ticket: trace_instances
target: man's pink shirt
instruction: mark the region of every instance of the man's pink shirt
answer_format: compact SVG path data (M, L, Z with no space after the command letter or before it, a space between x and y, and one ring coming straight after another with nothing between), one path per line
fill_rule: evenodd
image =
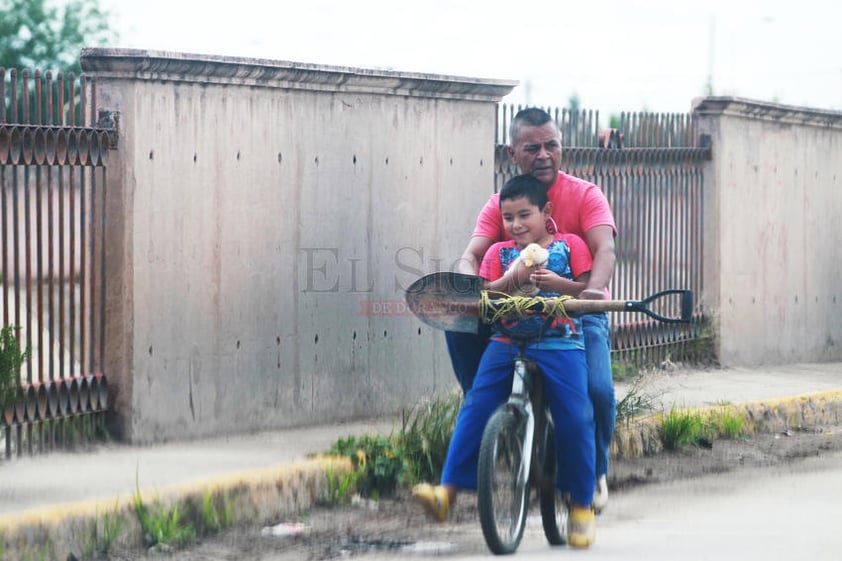
M556 223L560 233L573 233L584 239L587 231L596 226L610 226L616 236L617 231L612 212L605 196L597 185L559 171L556 181L548 190L548 199L553 204L552 216ZM494 193L479 214L473 236L489 237L494 243L510 239L504 227L499 202L499 193ZM605 297L610 299L610 293L606 287Z
M610 226L616 235L616 227L611 209L603 193L597 185L559 171L556 181L548 190L548 197L553 206L552 216L561 233L572 233L584 238L587 231L596 226ZM510 239L504 228L499 203L499 193L494 193L479 214L473 236L480 236L488 238L495 242Z

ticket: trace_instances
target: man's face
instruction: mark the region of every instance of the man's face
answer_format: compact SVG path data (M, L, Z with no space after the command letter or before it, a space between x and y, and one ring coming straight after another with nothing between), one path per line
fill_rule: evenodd
M561 155L561 141L557 126L552 121L538 127L522 125L517 129L517 136L512 140L512 144L509 148L509 153L512 160L520 169L522 173L532 175L549 187L555 182L560 165Z

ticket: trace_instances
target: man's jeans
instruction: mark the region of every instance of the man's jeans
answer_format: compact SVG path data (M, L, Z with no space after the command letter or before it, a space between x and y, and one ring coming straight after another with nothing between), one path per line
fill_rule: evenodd
M610 345L607 313L582 315L582 319L588 370L588 389L594 410L596 457L596 478L607 474L609 462L609 449L612 441L615 423L616 405L610 355ZM445 332L446 341L454 372L464 394L471 388L480 360L489 340L490 332L488 326L481 324L481 333L476 335L467 333Z

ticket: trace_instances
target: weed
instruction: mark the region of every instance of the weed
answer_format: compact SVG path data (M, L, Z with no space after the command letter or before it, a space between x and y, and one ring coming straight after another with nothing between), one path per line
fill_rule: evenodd
M713 436L710 425L700 413L693 412L686 410L678 410L674 407L662 418L661 427L661 438L664 448L670 450L676 450L685 445L692 444L697 445L711 442Z
M234 508L230 498L227 493L222 496L223 503L222 518L221 520L223 529L229 527L234 523Z
M611 365L612 373L612 377L615 382L625 381L629 378L634 376L639 372L639 368L635 365L626 361L612 361Z
M51 538L47 537L46 541L37 552L32 549L28 545L24 545L20 551L20 555L19 557L20 561L47 561L47 559L51 559L54 548ZM0 557L0 559L5 559L5 555L4 557ZM0 551L1 554L4 551Z
M202 508L202 528L204 532L216 532L220 530L222 525L219 514L214 503L213 490L209 490L203 495Z
M694 338L687 342L685 349L687 360L699 365L705 365L718 366L717 349L718 315L709 316L703 317L698 332Z
M731 408L723 407L718 411L711 413L711 422L715 425L718 435L731 439L736 439L743 435L747 419L745 414L736 412Z
M358 438L352 437L336 442L330 452L350 457L355 469L349 474L344 475L341 479L334 474L328 484L333 488L332 494L334 498L342 498L354 488L363 496L376 498L391 495L403 479L404 464L402 459L396 451L394 439L381 436L368 435Z
M387 437L380 436L350 437L336 441L330 449L329 453L350 457L354 467L353 471L340 477L331 470L328 471L328 494L327 501L334 504L347 502L354 489L363 496L375 498L392 495L399 487L411 485L419 481L431 481L439 479L455 423L462 401L461 393L454 392L441 399L418 404L408 411L404 411L400 430Z
M322 500L327 504L339 504L344 505L350 502L351 495L356 489L357 482L364 474L364 468L358 466L353 470L341 476L334 472L332 465L327 468L328 488L328 495Z
M203 497L201 517L202 529L202 533L213 533L221 531L231 525L233 521L233 508L227 494L223 493L215 500L214 494L212 490L208 490ZM221 502L222 512L220 513L218 502Z
M0 331L0 414L4 413L8 407L12 406L22 398L19 391L21 387L20 372L21 366L29 359L31 351L29 347L22 351L16 335L20 328L16 326L5 326Z
M148 543L155 546L172 546L181 547L195 541L196 533L191 523L183 521L178 502L170 510L157 501L151 510L143 501L137 485L134 500L135 511Z
M616 403L616 422L620 422L624 421L627 423L633 418L650 413L656 409L658 398L641 390L639 384L635 383L621 400Z
M116 501L114 508L111 512L105 511L101 517L97 514L94 518L90 526L85 529L86 533L83 544L83 554L85 558L90 558L96 555L104 556L108 554L112 546L122 529L123 521L118 512L118 504Z
M405 482L411 485L420 481L435 481L440 478L448 447L463 400L461 392L452 392L441 399L415 406L410 412L404 412L400 432L395 436L396 446L406 465Z

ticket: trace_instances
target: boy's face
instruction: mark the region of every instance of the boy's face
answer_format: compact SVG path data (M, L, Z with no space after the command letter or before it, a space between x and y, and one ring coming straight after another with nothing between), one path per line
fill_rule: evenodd
M540 243L540 240L547 236L546 223L546 215L538 206L530 202L527 197L522 196L514 199L506 199L501 201L500 205L504 226L508 234L520 247L524 247L530 243Z

